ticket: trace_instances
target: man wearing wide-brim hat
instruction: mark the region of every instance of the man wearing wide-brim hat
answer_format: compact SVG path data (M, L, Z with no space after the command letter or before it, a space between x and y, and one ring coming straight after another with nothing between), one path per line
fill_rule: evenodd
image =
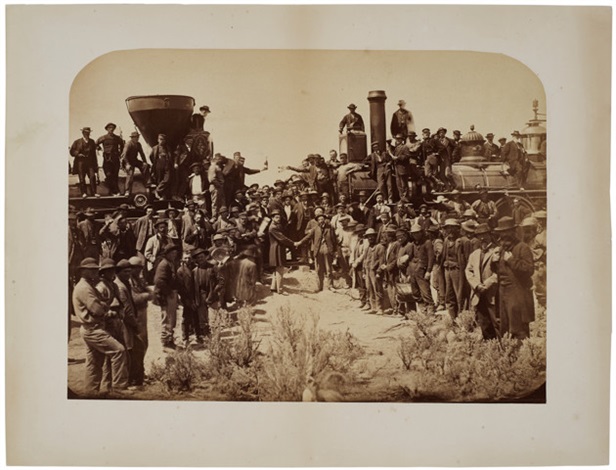
M95 217L95 213L91 208L87 208L84 214L85 216L84 220L78 222L76 226L77 230L77 241L81 249L82 255L86 257L98 258L100 254L100 240L98 232L95 227L94 223Z
M415 130L415 126L412 113L405 108L406 104L404 100L400 99L397 103L399 108L392 115L390 126L391 135L394 136L398 134L402 134L405 140L409 133Z
M121 390L127 387L128 374L126 350L122 344L111 336L105 327L105 319L109 310L108 306L101 298L95 287L99 280L99 266L94 258L85 258L80 264L79 268L81 277L74 289L72 299L74 310L81 322L80 332L86 346L85 383L86 394L99 394L103 375L103 365L106 358L110 360L112 381L111 385L113 390Z
M377 234L373 228L368 228L363 236L368 242L365 253L363 262L367 293L369 302L369 308L368 313L375 313L381 315L384 313L384 292L382 278L380 272L380 267L383 263L385 259L385 245L376 242Z
M475 227L475 234L479 240L480 246L470 254L465 270L465 276L471 290L470 305L475 311L476 319L482 331L483 339L491 339L497 337L500 333L500 320L498 316L495 301L498 287L497 276L493 268L492 258L496 249L489 224L481 223Z
M445 301L447 309L451 318L455 320L458 314L463 308L464 304L463 291L463 271L465 267L462 263L462 245L459 241L460 224L458 220L454 219L446 219L443 225L443 228L446 235L443 244L442 264L445 282Z
M146 160L145 154L142 146L139 140L140 134L134 130L130 135L130 138L124 145L120 160L123 167L126 173L125 195L131 195L135 168L139 169L142 175L144 185L148 186L150 177L150 167Z
M532 251L528 245L517 238L516 231L516 225L513 218L508 216L500 218L494 232L500 236L500 249L493 259L497 264L497 269L499 285L499 296L500 330L501 335L508 333L514 338L521 340L530 337L529 325L535 318L533 293L532 295L534 265Z
M344 116L340 122L339 127L339 132L341 135L346 126L347 133L365 133L365 128L363 118L358 114L354 111L358 108L355 104L351 103L346 107L349 109L349 113Z
M500 147L494 141L494 134L490 132L485 136L487 141L483 144L483 155L486 161L498 161L500 158Z
M161 342L164 348L175 349L174 332L176 326L177 318L178 297L177 264L178 257L181 250L176 244L170 243L162 248L162 258L158 264L154 276L154 297L161 309Z
M90 196L100 197L97 191L97 179L98 165L96 152L97 146L96 142L90 138L91 127L83 127L81 130L82 134L82 138L75 140L70 147L70 154L74 159L72 169L72 173L78 175L79 181L79 187L83 198L87 198L87 187L85 181L86 175L89 182Z
M118 178L120 166L120 156L123 150L124 144L123 139L114 133L116 125L110 122L105 127L107 133L97 139L96 144L98 150L102 147L103 155L103 169L106 179L106 183L111 195L120 195L120 190L118 184Z
M434 254L432 241L426 236L423 227L418 224L413 224L410 231L412 239L405 252L409 256L408 268L406 272L410 282L413 296L416 304L417 311L421 313L430 314L434 314L434 306L430 287L430 283L434 262Z
M147 240L144 252L144 256L147 261L146 268L147 279L151 281L157 264L160 260L162 250L170 241L168 237L168 219L162 217L155 220L154 223L155 234Z
M202 162L193 162L189 167L191 172L188 178L188 197L193 201L201 208L205 207L206 203L206 195L208 190L207 179L204 174L204 168Z
M312 256L315 261L315 269L317 276L317 292L323 291L325 284L326 276L328 280L328 287L333 290L333 260L337 250L337 242L334 230L322 208L319 208L315 210L314 221L309 222L306 228L306 236L297 243L301 246L305 243L310 242L310 248Z
M357 223L353 228L353 235L350 242L350 249L349 262L352 281L352 288L358 289L360 303L359 307L360 309L366 307L367 299L366 285L363 276L363 263L366 250L368 246L368 242L363 236L367 229L367 227L362 223Z

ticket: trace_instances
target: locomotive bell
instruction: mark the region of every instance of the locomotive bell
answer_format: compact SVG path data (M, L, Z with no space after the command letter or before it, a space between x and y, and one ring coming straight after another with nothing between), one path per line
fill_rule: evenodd
M479 162L487 161L486 160L483 154L483 145L485 141L484 137L479 133L474 130L474 125L470 125L470 131L461 137L459 144L460 144L460 152L461 158L460 163Z

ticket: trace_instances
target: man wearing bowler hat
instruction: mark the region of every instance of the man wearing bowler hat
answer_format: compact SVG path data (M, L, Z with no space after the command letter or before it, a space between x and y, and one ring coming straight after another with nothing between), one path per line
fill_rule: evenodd
M483 154L486 161L498 161L500 157L500 147L494 143L494 133L489 133L485 136L488 141L484 143L483 148Z
M508 172L514 177L515 183L520 189L524 189L526 178L530 165L526 152L521 142L521 135L517 130L511 133L513 138L502 147L501 152L502 161L509 166Z
M100 150L102 145L103 157L103 169L106 179L106 184L111 194L116 195L120 195L120 190L118 184L118 178L120 166L120 156L124 146L124 142L122 138L114 133L116 125L110 122L105 127L107 133L96 140L96 147Z
M532 291L533 283L532 278L534 271L533 253L528 245L518 239L516 233L516 225L513 218L507 216L499 219L497 227L493 230L500 236L500 247L494 255L493 260L496 264L498 279L500 330L501 335L508 333L514 338L522 340L530 336L529 323L535 320L534 301Z
M178 301L177 261L180 251L180 247L174 244L169 244L164 247L162 252L163 256L156 268L154 279L154 295L161 309L161 342L164 348L175 349L174 336L174 330L176 326Z
M99 281L99 264L92 258L85 258L80 264L79 268L81 277L73 292L72 300L75 313L81 321L80 333L86 346L85 383L87 394L99 394L102 380L104 362L107 357L110 361L112 382L111 386L113 390L121 390L126 388L128 384L128 374L126 350L122 344L111 336L105 328L105 320L109 311L108 307L101 298L95 287Z
M498 289L497 276L493 269L493 256L497 247L494 243L490 228L487 223L480 223L475 230L475 234L480 242L480 247L470 254L465 270L465 276L471 290L470 306L474 309L477 322L481 328L484 339L496 338L500 331L500 320L497 315L496 302L496 293Z
M126 174L125 195L130 195L132 190L135 168L139 169L142 175L144 184L147 186L150 175L150 168L146 161L145 153L141 144L139 141L140 134L135 131L130 134L130 140L125 143L120 160Z
M344 116L340 122L339 127L339 132L341 135L346 126L347 133L365 133L365 128L363 118L358 114L354 111L358 108L355 104L350 104L347 108L349 109L349 113Z
M399 109L393 113L390 126L391 134L392 136L396 136L398 134L402 134L406 142L406 137L407 137L411 131L415 131L415 127L413 119L412 113L406 109L405 110L406 102L402 99L397 102Z
M96 151L97 146L95 141L90 138L91 127L84 127L81 129L82 137L74 141L70 148L70 155L74 157L73 168L73 174L77 174L79 179L79 187L83 198L88 196L85 180L86 176L88 177L90 192L90 196L100 197L97 191L97 179L98 165Z

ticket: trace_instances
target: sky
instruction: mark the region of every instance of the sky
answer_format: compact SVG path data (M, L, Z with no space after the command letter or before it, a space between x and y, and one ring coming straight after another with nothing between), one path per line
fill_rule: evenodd
M270 170L247 178L248 183L270 184L282 175L277 168L282 165L299 165L308 152L327 156L330 149L338 149L338 124L350 103L355 103L369 133L369 108L367 97L371 90L385 90L387 127L399 99L404 99L415 120L417 129L446 127L451 138L454 128L465 134L473 124L478 132L508 138L513 130L523 130L532 115L532 100L539 99L539 112L546 113L545 91L538 76L518 60L499 54L464 52L404 51L194 50L141 49L108 53L90 62L75 78L71 91L68 145L80 135L80 127L91 126L94 139L105 133L104 126L109 121L116 123L126 139L135 127L126 109L125 99L131 95L178 94L192 96L196 101L195 112L205 103L212 109L205 126L212 134L216 151L230 157L236 151L242 151L248 168L261 168L266 157ZM150 150L142 138L146 154Z

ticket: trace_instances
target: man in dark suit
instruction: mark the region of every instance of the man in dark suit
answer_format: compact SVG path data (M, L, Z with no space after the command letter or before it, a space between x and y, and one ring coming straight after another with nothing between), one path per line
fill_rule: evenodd
M391 170L392 157L386 152L382 153L379 149L379 142L372 142L372 152L366 159L364 163L369 164L369 176L377 182L377 189L390 204L393 200L393 184Z
M324 286L324 282L326 275L329 281L329 288L333 290L333 260L337 250L336 237L333 228L324 213L319 213L315 218L316 223L312 223L306 228L307 234L297 245L301 245L309 240L311 244L312 255L315 261L315 268L318 280L317 292L323 291Z
M398 191L398 197L401 198L407 194L410 169L410 150L405 142L407 137L401 134L397 134L395 137L395 146L393 154L389 154L394 162L396 183Z
M347 108L351 111L344 116L340 122L339 127L339 132L341 135L346 126L347 133L358 132L365 133L365 128L363 118L358 114L355 111L357 107L353 104L350 104Z
M165 134L158 134L158 144L153 147L150 156L150 160L152 164L152 174L154 181L157 185L155 192L155 196L159 199L168 199L170 195L171 183L173 167L173 155L167 143Z
M525 183L530 164L528 160L526 152L521 142L521 134L517 131L515 131L511 134L513 139L504 145L501 150L501 157L503 162L509 164L509 173L514 176L517 186L522 190Z
M146 243L149 238L155 235L154 218L154 209L150 204L145 207L146 214L136 220L133 228L136 239L136 248L138 252L143 253L145 249Z
M535 319L534 300L532 291L534 267L533 253L528 245L517 238L516 233L516 226L512 217L501 217L495 230L501 237L501 247L492 257L497 269L498 279L499 310L500 316L500 332L501 336L508 332L514 338L522 340L530 336L529 324Z
M77 174L79 179L79 187L83 198L87 197L87 193L85 180L86 176L88 177L91 195L98 197L96 179L98 169L98 165L96 153L96 144L94 140L90 138L91 127L85 127L81 129L83 137L74 141L70 149L70 155L74 157L73 168L73 174Z
M225 178L225 191L228 202L230 201L237 190L245 190L245 176L259 173L268 169L267 164L261 169L253 169L245 167L245 156L244 158L238 150L233 156L233 163L231 167L228 171Z
M493 132L486 135L487 142L484 143L483 148L483 152L484 158L488 161L497 161L500 156L500 147L493 142L494 136Z
M409 133L415 129L412 113L406 109L405 110L406 102L403 100L399 100L398 103L399 109L393 113L390 128L392 137L398 134L402 134L405 140Z

